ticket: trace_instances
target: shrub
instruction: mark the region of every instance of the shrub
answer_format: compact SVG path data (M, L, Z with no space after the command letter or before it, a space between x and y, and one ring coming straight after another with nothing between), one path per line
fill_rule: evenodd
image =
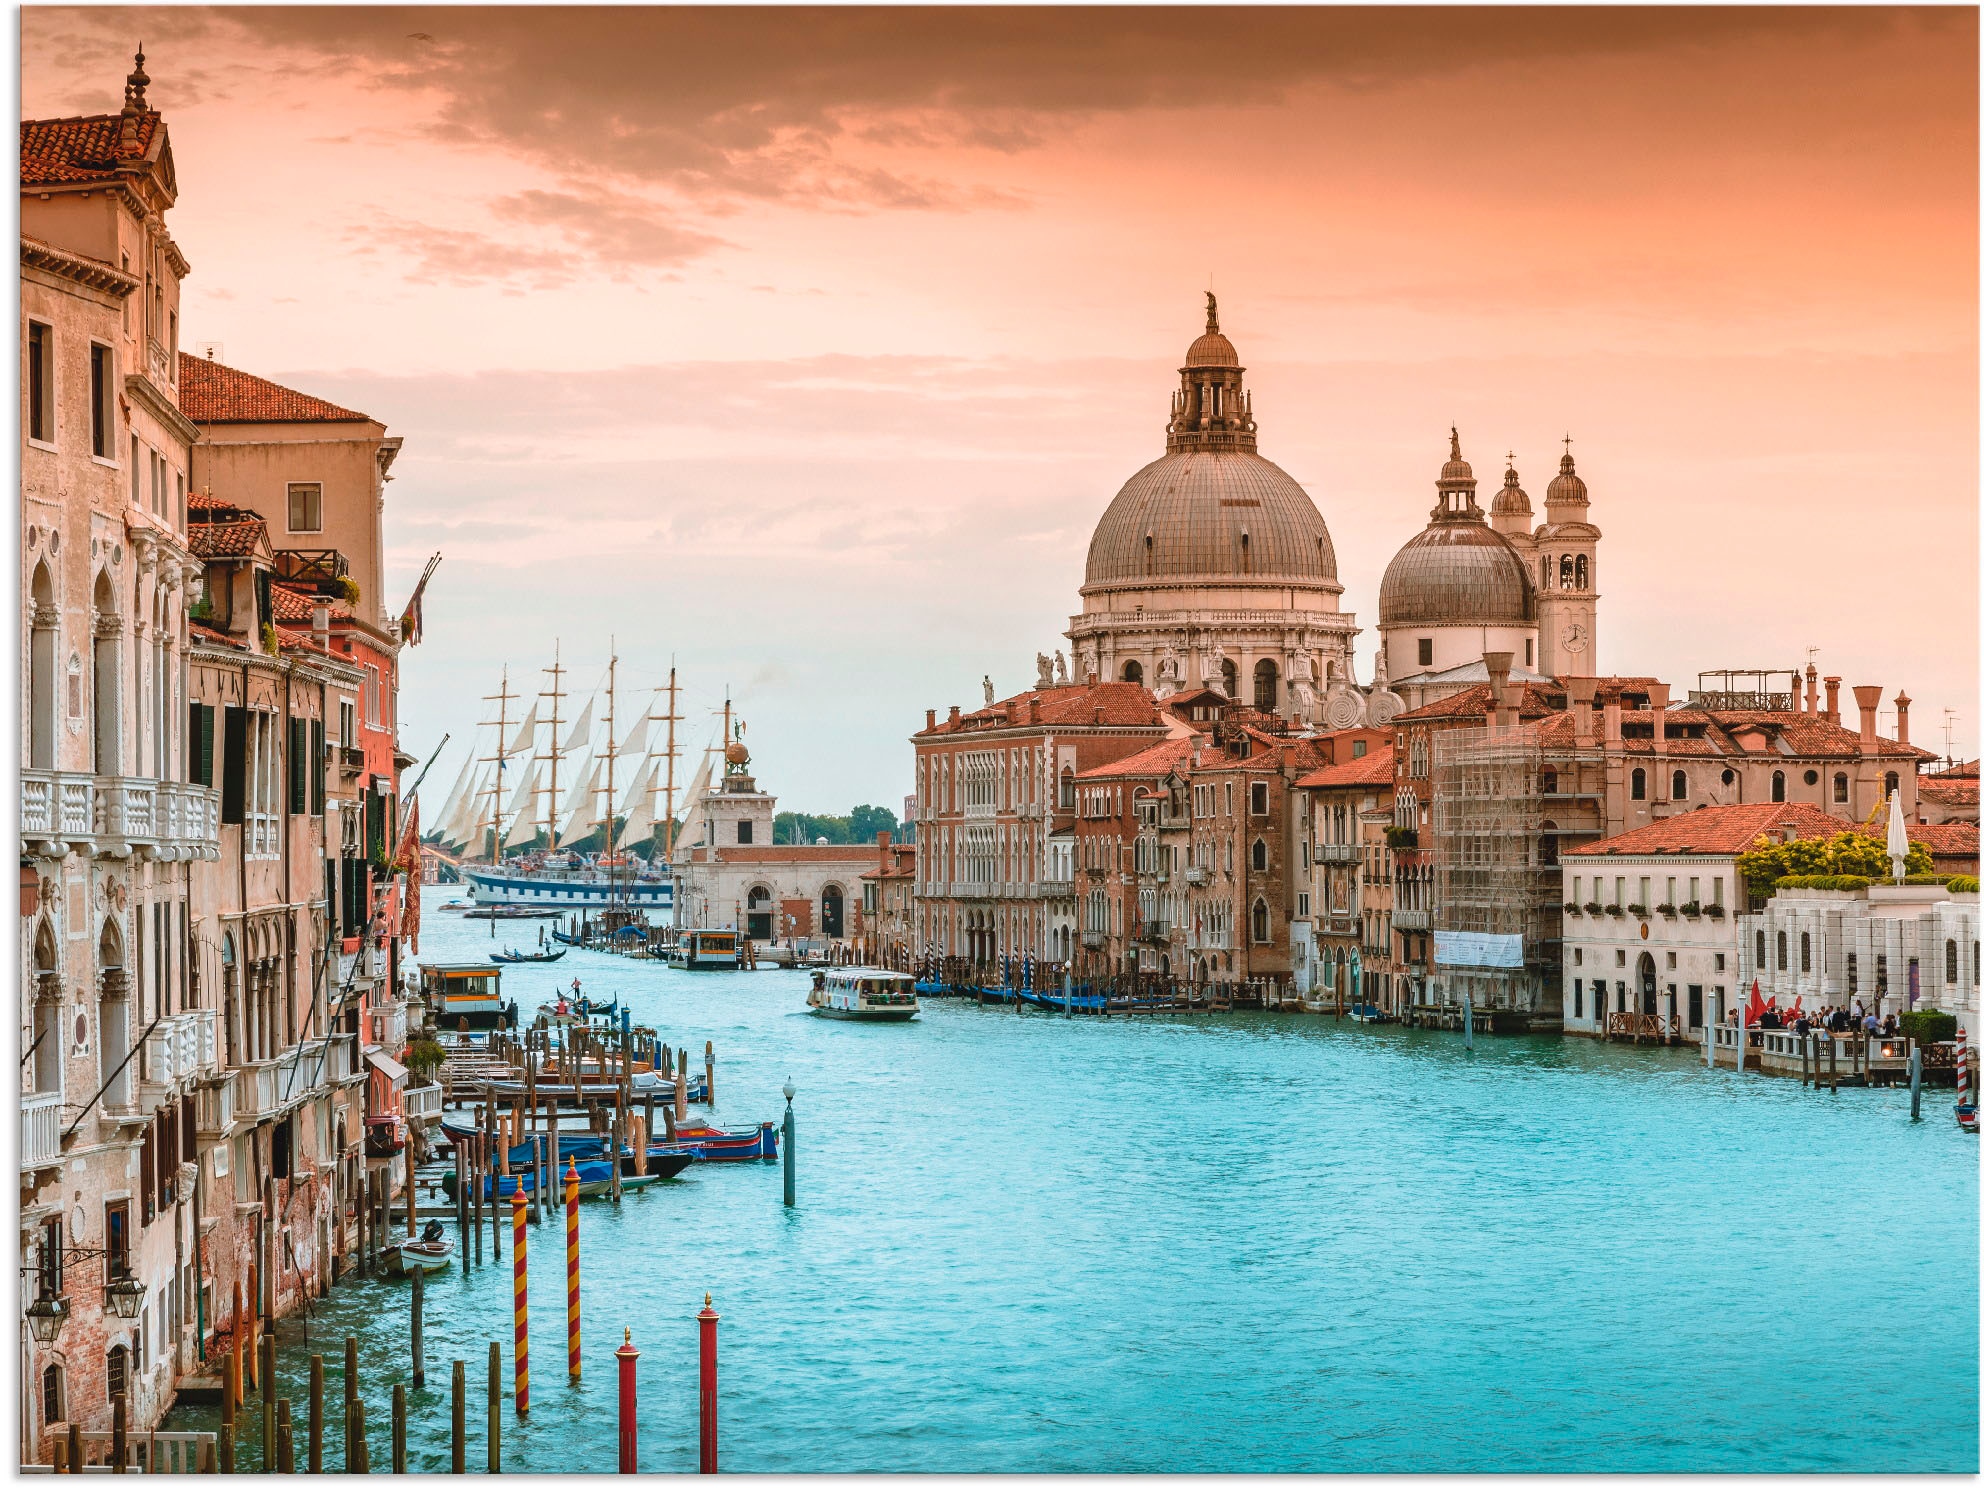
M1656 906L1656 911L1662 915L1669 918L1675 917L1678 911L1673 903L1663 903Z
M1604 906L1598 901L1594 900L1585 902L1583 909L1589 915L1596 916L1602 913Z
M280 651L280 641L278 632L275 626L269 622L264 622L261 628L261 645L264 652L270 655L278 655Z
M1975 894L1979 892L1979 876L1959 874L1949 876L1946 880L1946 886L1954 893L1968 893Z
M1958 1021L1954 1015L1934 1008L1924 1008L1899 1015L1897 1022L1900 1030L1918 1044L1936 1043L1955 1038Z
M1735 862L1752 895L1767 899L1786 878L1807 878L1823 876L1859 876L1868 880L1888 878L1891 869L1884 841L1850 829L1828 838L1804 838L1782 843L1772 843L1762 837ZM1934 865L1927 848L1921 843L1911 843L1904 869L1910 874L1929 874Z
M1394 849L1417 847L1417 832L1415 828L1392 825L1385 828L1385 835L1388 846Z
M1777 879L1773 885L1773 889L1795 889L1800 888L1822 890L1857 891L1866 889L1872 880L1866 875L1833 873L1835 874L1807 874L1787 875Z
M347 575L339 577L336 581L336 587L339 595L347 605L356 606L361 598L361 587L356 580Z
M432 1040L420 1039L410 1043L402 1061L410 1071L423 1077L424 1083L432 1073L446 1059L446 1052L440 1044Z
M1692 900L1680 905L1680 912L1684 915L1695 917L1701 914L1701 904L1697 901Z

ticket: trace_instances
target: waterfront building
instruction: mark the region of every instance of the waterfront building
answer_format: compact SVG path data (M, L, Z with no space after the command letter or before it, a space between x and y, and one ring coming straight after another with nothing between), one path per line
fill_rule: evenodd
M1977 761L1957 764L1935 772L1922 774L1918 780L1918 818L1922 823L1965 822L1975 825L1979 822L1979 786Z
M1073 968L1078 980L1091 981L1129 973L1171 977L1174 942L1182 949L1185 939L1183 851L1172 829L1184 818L1185 776L1180 768L1198 741L1188 734L1169 738L1125 758L1083 772L1076 778L1072 849L1081 944Z
M775 840L776 796L761 790L750 770L750 754L741 740L733 738L725 747L721 775L691 797L683 832L674 849L675 924L690 929L733 929L760 943L823 939L837 943L863 937L861 879L875 864L876 844L779 843Z
M914 843L893 840L891 832L877 832L875 851L879 860L876 866L862 875L862 906L866 932L858 957L865 963L908 972L916 968Z
M1297 894L1296 921L1311 927L1316 972L1312 983L1298 980L1297 991L1333 1003L1340 995L1346 1005L1358 995L1388 1009L1393 969L1389 948L1391 916L1391 848L1384 831L1393 824L1394 749L1381 731L1359 730L1318 740L1334 761L1297 779L1296 786L1308 794L1308 817L1314 824L1314 841L1303 843L1303 858L1311 873L1310 888ZM1351 978L1353 959L1360 973L1358 983Z
M914 735L918 829L916 900L918 953L964 958L977 967L994 968L1005 953L1061 967L1071 959L1075 922L1076 779L1083 772L1134 754L1184 729L1139 682L1096 682L1056 685L1048 664L1041 664L1041 685L996 702L988 682L984 706L967 714L954 704L945 719L928 709L925 727Z
M367 1126L360 1029L380 1048L379 1096L395 1086L400 1029L364 1022L344 994L366 977L391 983L379 938L400 932L395 890L365 888L347 938L339 936L337 855L325 850L363 816L351 771L334 771L324 727L335 710L373 721L379 744L358 730L345 750L391 782L401 761L392 740L390 651L379 655L378 710L364 712L367 672L337 640L343 595L286 578L284 552L255 508L190 489L203 433L178 346L179 282L189 270L164 221L178 191L170 143L139 57L118 115L22 122L23 528L21 1023L22 1191L21 1461L46 1463L51 1428L107 1429L119 1395L132 1431L152 1429L206 1346L241 1322L233 1303L278 1316L330 1282L332 1255L346 1251ZM397 841L389 811L349 854L389 858Z
M1737 919L1748 898L1734 862L1756 844L1836 835L1843 823L1810 803L1764 803L1703 807L1612 837L1571 847L1564 853L1563 1031L1587 1036L1698 1043L1748 986L1738 980Z
M1765 1002L1775 1000L1779 1008L1863 1005L1878 1014L1933 1008L1954 1014L1973 1042L1978 1032L1980 963L1978 894L1974 891L1956 892L1944 885L1875 883L1864 889L1779 888L1759 911L1738 916L1737 982L1745 997L1753 981Z
M1236 347L1219 329L1216 300L1208 293L1206 329L1187 349L1165 427L1165 453L1129 478L1098 521L1092 535L1078 613L1066 633L1074 651L1074 682L1111 681L1148 686L1160 699L1202 686L1292 720L1321 724L1331 699L1330 723L1341 728L1363 721L1363 696L1354 689L1350 647L1357 633L1354 617L1340 611L1335 549L1322 516L1303 486L1257 451L1257 428Z

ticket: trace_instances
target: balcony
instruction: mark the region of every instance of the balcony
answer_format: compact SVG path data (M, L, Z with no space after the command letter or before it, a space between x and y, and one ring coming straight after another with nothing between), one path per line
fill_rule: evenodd
M234 1101L237 1119L260 1117L273 1111L277 1103L276 1066L274 1060L241 1066L236 1072Z
M23 1095L20 1100L21 1112L20 1165L24 1173L43 1168L60 1166L62 1160L60 1142L63 1099L60 1091Z
M1106 946L1108 938L1104 932L1094 931L1084 931L1081 938L1084 948L1091 949L1100 949Z
M402 1003L394 1002L386 1006L365 1010L366 1042L382 1047L391 1052L396 1052L406 1047L407 1037L406 1007Z
M205 787L138 777L104 777L77 772L22 771L21 823L23 846L34 855L60 857L74 850L88 856L155 858L164 861L219 858L219 792Z
M161 1017L145 1039L141 1080L147 1094L161 1100L176 1086L214 1071L217 1066L217 1013L211 1009L198 1009L185 1013Z
M1318 843L1315 847L1316 862L1320 863L1335 864L1354 864L1359 860L1362 849L1355 843Z
M226 1135L235 1120L235 1092L237 1084L237 1072L229 1072L223 1079L200 1090L196 1099L196 1122L198 1135L203 1138L217 1139Z
M1394 929L1421 932L1429 931L1433 928L1431 911L1424 909L1400 909L1393 910L1392 921Z
M1138 941L1155 944L1168 944L1170 930L1163 920L1151 919L1143 922L1135 937Z
M331 1083L343 1083L363 1073L363 1067L358 1054L356 1035L336 1035L327 1041L322 1051L321 1078Z
M1195 866L1188 866L1184 871L1185 881L1191 885L1201 885L1207 882L1210 875L1209 870Z
M403 1110L408 1122L438 1120L442 1113L443 1092L440 1086L429 1084L407 1088L403 1093Z

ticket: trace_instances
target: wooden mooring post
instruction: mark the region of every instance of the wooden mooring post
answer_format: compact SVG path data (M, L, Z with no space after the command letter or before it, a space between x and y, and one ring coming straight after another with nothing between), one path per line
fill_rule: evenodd
M313 1354L310 1359L307 1429L307 1454L308 1472L320 1475L323 1471L324 1386L324 1366L321 1354Z
M424 1267L414 1266L412 1277L410 1344L411 1348L412 1382L416 1388L423 1388L425 1381L424 1358Z
M452 1368L451 1465L451 1473L466 1474L466 1381L464 1360L454 1360Z
M404 1475L407 1471L407 1404L406 1385L397 1382L392 1389L392 1421L391 1472Z

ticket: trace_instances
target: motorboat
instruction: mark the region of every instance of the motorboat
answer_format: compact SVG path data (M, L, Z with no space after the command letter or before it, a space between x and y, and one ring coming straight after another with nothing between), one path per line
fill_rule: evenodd
M910 974L867 967L836 967L813 973L813 985L806 1002L814 1015L837 1020L879 1022L904 1022L916 1017L920 1010L913 978Z
M507 949L501 953L490 953L489 959L494 963L503 964L549 963L561 960L567 953L566 949L550 950L543 950L533 953L520 952L513 949Z
M419 1239L409 1239L387 1245L381 1252L381 1263L386 1276L403 1277L418 1271L431 1273L444 1269L451 1263L455 1241L444 1236L443 1227L439 1220L429 1220Z

